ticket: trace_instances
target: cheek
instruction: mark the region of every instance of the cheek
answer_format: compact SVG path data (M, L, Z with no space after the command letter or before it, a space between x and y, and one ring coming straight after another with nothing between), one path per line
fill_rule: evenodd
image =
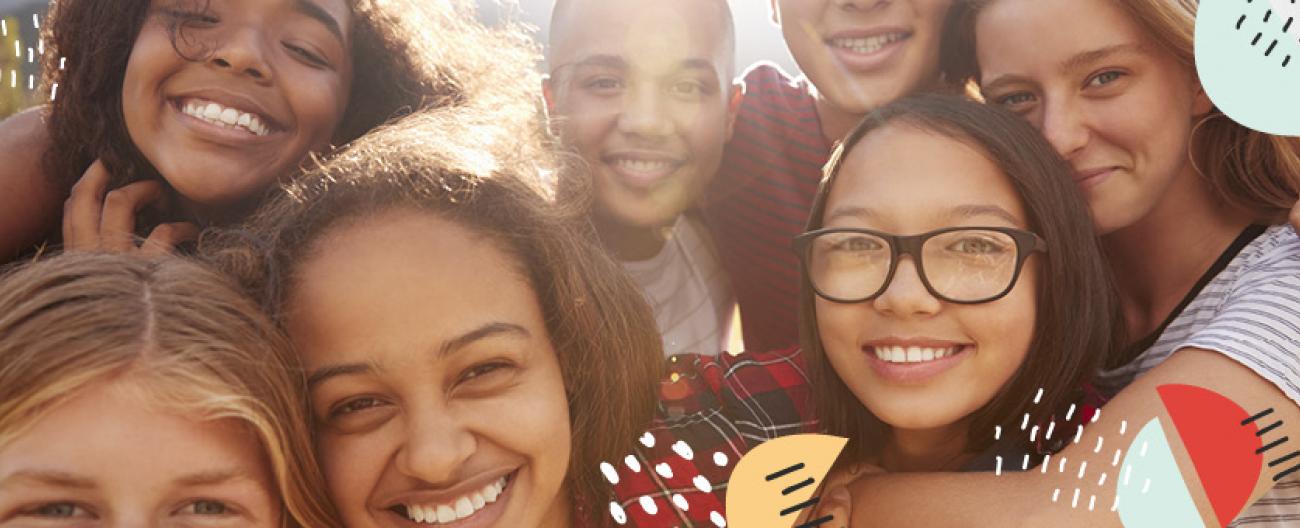
M365 509L365 501L377 484L384 469L385 452L392 452L386 447L391 442L378 435L340 435L323 431L317 444L317 456L325 475L329 496L347 518Z
M815 303L816 321L823 348L830 358L840 357L853 352L860 336L860 331L868 322L861 312L865 303L853 304L846 304L834 303L817 297Z
M338 75L321 72L318 76L309 77L306 81L289 85L292 91L288 93L287 97L294 109L300 130L304 131L312 150L322 150L328 146L342 120L347 109L349 90L345 78Z

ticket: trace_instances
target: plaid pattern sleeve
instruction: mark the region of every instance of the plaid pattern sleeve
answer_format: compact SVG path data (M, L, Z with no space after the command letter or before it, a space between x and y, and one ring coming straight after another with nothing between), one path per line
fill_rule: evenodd
M670 358L669 377L661 382L659 412L651 428L636 442L636 451L622 460L607 462L601 469L607 481L613 483L615 501L605 507L613 526L658 527L719 527L725 525L725 493L732 468L748 450L768 439L819 430L813 414L807 369L801 351L793 348L776 352L715 356L683 355Z

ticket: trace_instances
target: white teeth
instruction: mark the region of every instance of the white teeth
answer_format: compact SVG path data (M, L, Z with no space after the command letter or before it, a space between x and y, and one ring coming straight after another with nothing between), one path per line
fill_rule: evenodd
M656 161L636 160L623 158L615 161L615 164L624 169L634 172L657 172L669 169L675 164L667 161Z
M183 113L219 126L242 128L255 135L262 136L269 134L270 130L257 115L241 111L233 108L225 107L216 103L198 100L188 100L182 106Z
M943 348L922 347L914 346L909 347L893 346L875 346L873 351L879 359L892 363L921 363L945 358L955 354L962 347L958 346Z
M851 50L857 53L870 53L878 50L889 44L905 38L905 34L901 33L893 33L863 38L842 38L832 39L831 44L837 47Z
M426 505L406 504L408 518L417 523L434 524L432 523L444 524L467 518L497 500L503 492L507 482L506 477L500 479L487 485L483 488L468 495L458 498L450 504Z

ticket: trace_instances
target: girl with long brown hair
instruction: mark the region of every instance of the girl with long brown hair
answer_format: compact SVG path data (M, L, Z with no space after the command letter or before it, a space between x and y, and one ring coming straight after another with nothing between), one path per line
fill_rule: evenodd
M1083 446L1112 442L1128 426L1158 421L1170 432L1170 412L1158 391L1163 386L1190 385L1213 391L1251 413L1271 408L1270 420L1259 425L1259 434L1292 435L1300 413L1300 333L1300 240L1291 226L1280 224L1295 201L1300 174L1300 140L1250 131L1219 113L1199 83L1194 68L1195 0L979 0L962 4L970 61L954 74L971 76L988 102L1017 112L1037 128L1072 166L1072 178L1086 196L1111 269L1119 284L1126 334L1132 338L1097 377L1098 386L1117 395L1107 404L1103 417L1073 446L1060 453L1074 466L1103 467L1111 463L1108 453ZM854 525L924 526L958 523L1050 522L1057 526L1122 526L1125 504L1110 508L1120 491L1116 480L1078 481L1059 472L997 477L988 475L886 477L865 479L855 487L854 509L883 512ZM1216 524L1277 524L1295 516L1295 476L1283 453L1232 492L1243 498L1241 508L1207 501L1210 475L1184 479L1194 508L1185 514ZM955 497L942 512L908 516L917 503L890 490L909 489L909 494ZM1040 499L1055 487L1098 498L1098 512ZM1200 468L1185 451L1174 454L1183 475L1197 474Z

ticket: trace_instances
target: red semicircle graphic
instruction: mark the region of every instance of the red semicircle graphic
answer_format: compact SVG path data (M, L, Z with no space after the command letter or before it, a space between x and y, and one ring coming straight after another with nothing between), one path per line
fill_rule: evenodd
M1255 453L1263 441L1255 435L1258 429L1255 423L1241 424L1251 416L1233 401L1213 391L1196 386L1168 384L1159 386L1157 390L1182 442L1193 462L1197 474L1221 526L1226 526L1241 512L1256 484L1262 467L1263 455Z

